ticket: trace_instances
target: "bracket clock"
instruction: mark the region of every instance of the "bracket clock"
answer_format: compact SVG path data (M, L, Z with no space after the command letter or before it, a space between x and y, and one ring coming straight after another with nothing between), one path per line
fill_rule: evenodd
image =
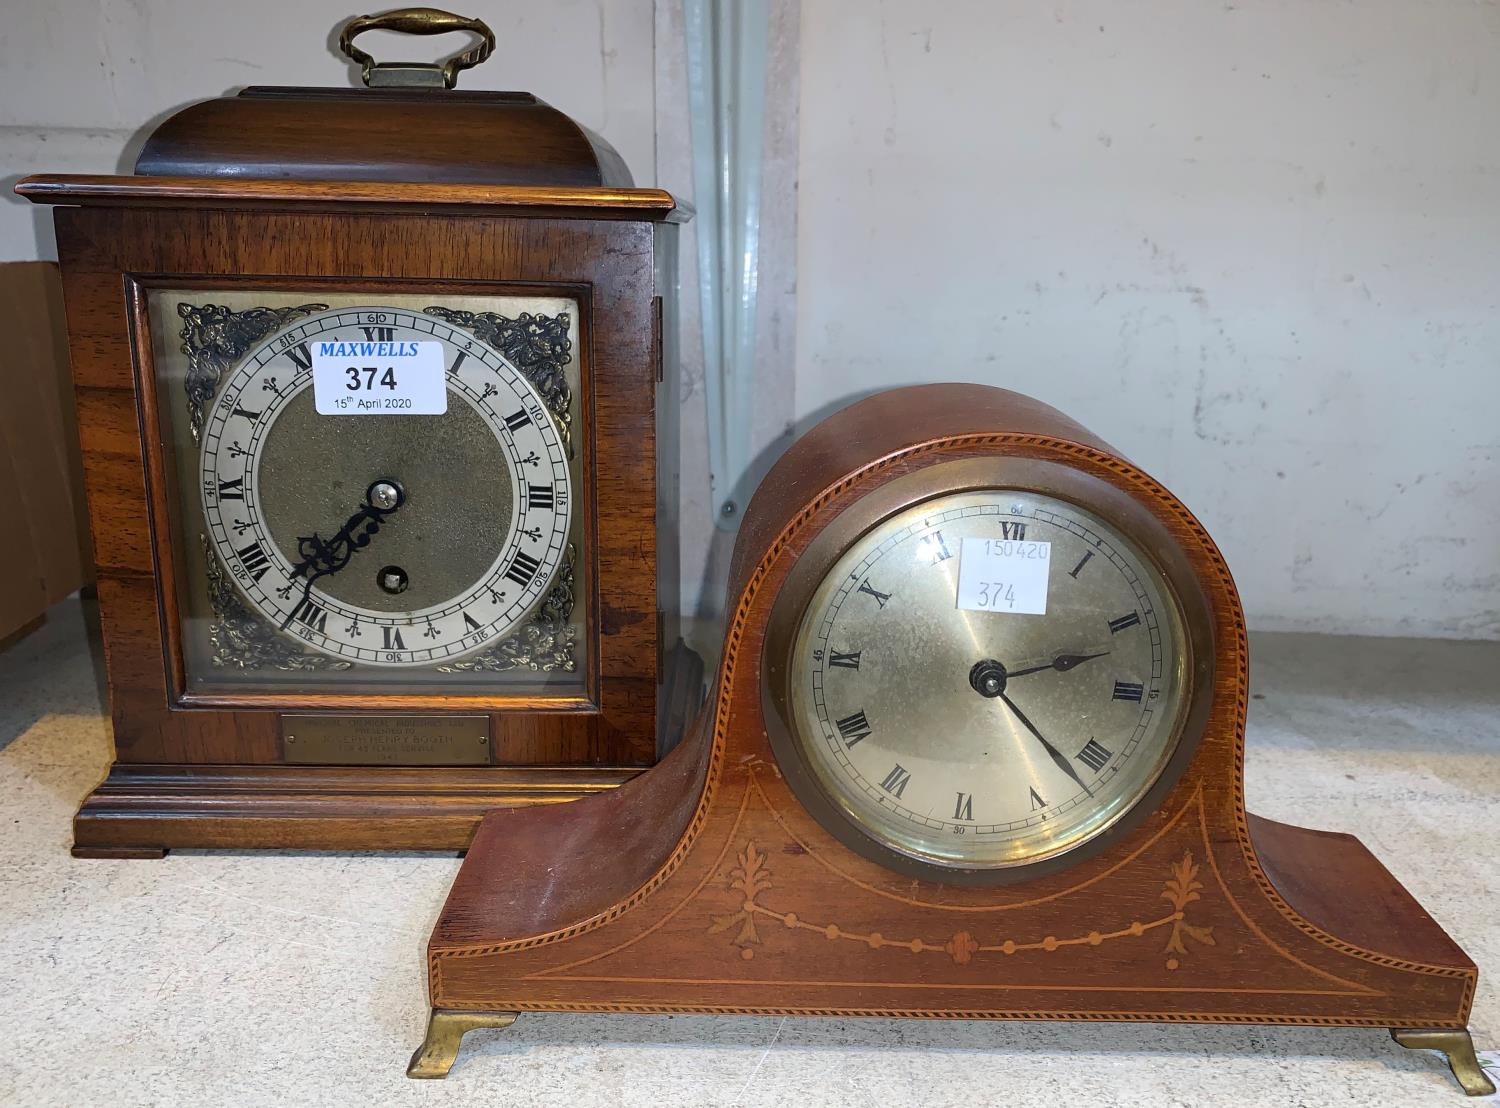
M734 559L723 660L709 701L684 742L661 765L612 793L561 807L496 811L483 820L430 941L427 966L433 1019L408 1072L421 1078L446 1074L466 1029L504 1026L529 1011L663 1012L1387 1026L1405 1046L1443 1049L1468 1092L1490 1091L1465 1027L1478 975L1471 960L1354 837L1278 824L1246 813L1242 789L1248 657L1244 622L1232 578L1209 536L1177 498L1082 427L1039 402L983 385L933 385L879 394L831 417L797 442L768 475L744 519Z
M497 806L566 800L614 787L654 761L675 685L665 659L675 631L675 409L670 359L677 225L687 214L667 192L636 187L613 148L560 112L526 93L454 91L457 71L485 60L495 42L485 24L428 8L353 20L340 39L369 88L256 88L182 109L153 130L131 176L33 176L16 191L55 210L93 532L117 761L75 819L75 854L153 856L173 846L463 849L482 813ZM477 45L443 65L377 63L352 40L367 29L468 33Z

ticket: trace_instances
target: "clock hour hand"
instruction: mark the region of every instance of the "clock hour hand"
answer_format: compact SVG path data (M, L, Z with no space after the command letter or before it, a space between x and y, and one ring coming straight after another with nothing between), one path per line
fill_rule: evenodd
M1097 653L1087 654L1060 654L1050 662L1017 670L1007 670L1007 678L1013 678L1050 670L1066 672L1087 661L1099 657L1107 655L1110 651L1102 651Z
M1069 761L1050 741L1046 739L1032 722L1002 690L997 695L1023 725L1043 746L1056 765L1061 769L1091 797L1093 792L1078 774Z
M385 518L397 511L405 501L404 491L395 481L377 480L366 490L366 503L352 515L332 538L324 541L316 532L311 536L298 537L298 550L303 559L290 569L291 580L305 578L301 601L287 613L281 624L281 629L287 629L299 608L305 604L316 581L343 569L353 557L354 552L367 546Z

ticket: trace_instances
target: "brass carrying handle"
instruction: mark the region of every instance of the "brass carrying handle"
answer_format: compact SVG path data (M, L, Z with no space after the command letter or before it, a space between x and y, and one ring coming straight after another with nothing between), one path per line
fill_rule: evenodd
M458 72L483 62L492 54L495 44L494 32L481 19L465 17L434 8L418 7L399 9L376 15L367 15L353 18L341 29L338 48L347 56L362 67L362 79L368 87L455 87ZM441 63L375 62L370 54L353 45L354 37L363 32L377 29L419 35L428 35L466 31L480 36L480 41L468 50Z

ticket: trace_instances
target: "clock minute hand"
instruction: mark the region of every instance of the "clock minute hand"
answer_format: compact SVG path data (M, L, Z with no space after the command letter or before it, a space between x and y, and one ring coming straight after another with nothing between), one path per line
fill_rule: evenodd
M1073 768L1070 762L1050 741L1046 739L1032 722L1014 703L1005 692L1001 691L998 696L1023 725L1043 746L1053 761L1061 769L1090 796L1094 796L1092 791Z
M1061 654L1050 662L1018 670L1007 670L1007 678L1013 678L1050 670L1066 672L1089 660L1107 655L1110 651L1104 651L1096 653L1079 655L1075 654Z

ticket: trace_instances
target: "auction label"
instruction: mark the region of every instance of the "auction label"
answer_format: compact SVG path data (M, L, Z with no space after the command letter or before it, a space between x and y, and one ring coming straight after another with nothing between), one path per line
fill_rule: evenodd
M966 536L961 543L958 590L956 604L959 609L1020 614L1045 614L1046 610L1050 567L1050 542L1031 542Z
M443 343L439 341L398 341L380 342L331 340L310 341L316 410L321 415L408 415L445 414L447 407L447 393Z

